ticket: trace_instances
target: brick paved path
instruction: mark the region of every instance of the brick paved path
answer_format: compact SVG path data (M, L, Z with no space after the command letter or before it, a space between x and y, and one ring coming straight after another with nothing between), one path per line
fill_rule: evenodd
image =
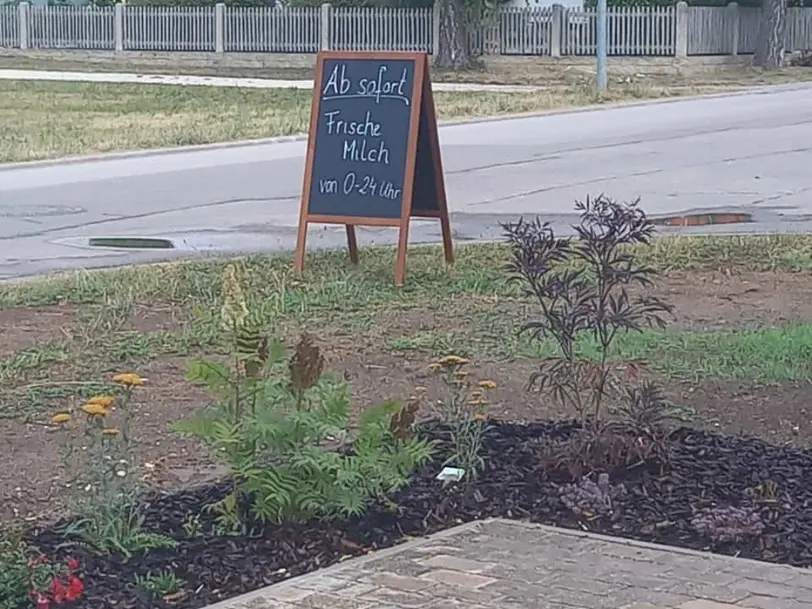
M213 606L209 609L650 609L812 609L812 571L706 554L503 520L491 520L467 525L331 567Z

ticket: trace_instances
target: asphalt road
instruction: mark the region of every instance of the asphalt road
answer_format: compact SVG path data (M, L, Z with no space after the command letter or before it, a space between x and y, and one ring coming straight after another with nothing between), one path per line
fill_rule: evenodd
M709 210L752 212L755 223L715 228L724 231L807 231L812 227L812 85L794 85L727 97L702 98L442 127L440 133L453 228L457 242L500 237L499 223L526 215L540 215L565 228L572 220L572 202L589 194L605 193L620 200L640 197L645 211L658 216ZM88 268L218 252L275 251L294 247L306 142L302 140L134 157L25 167L0 166L0 280L73 268ZM173 253L105 250L85 247L88 236L162 236L174 239L180 248ZM335 228L312 228L309 244L314 247L343 245L343 231ZM434 222L414 222L411 242L437 242L440 233ZM360 230L361 243L392 243L395 237L393 230Z

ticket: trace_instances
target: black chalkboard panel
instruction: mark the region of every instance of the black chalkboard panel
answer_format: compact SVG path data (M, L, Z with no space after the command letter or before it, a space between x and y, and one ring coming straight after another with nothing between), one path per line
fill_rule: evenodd
M403 286L410 217L428 217L440 220L446 263L453 263L452 242L427 54L423 53L379 52L322 52L318 54L294 268L299 272L303 270L309 223L345 224L350 260L357 265L359 256L355 225L399 227L395 271L395 283Z
M402 213L407 176L408 144L412 127L413 103L415 96L416 61L405 59L325 59L314 95L320 95L315 133L310 136L314 139L308 210L310 214L349 217L399 219Z
M411 213L418 216L427 212L439 213L441 209L440 197L444 197L444 187L442 173L442 167L439 156L439 142L434 142L433 138L437 137L436 122L432 97L424 92L421 101L415 169Z

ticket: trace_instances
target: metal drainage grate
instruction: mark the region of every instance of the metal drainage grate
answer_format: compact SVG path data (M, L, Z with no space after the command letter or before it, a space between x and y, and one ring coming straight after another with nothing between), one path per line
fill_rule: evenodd
M88 239L88 245L92 247L99 247L129 249L174 249L174 244L170 239L156 238L124 237L97 237Z

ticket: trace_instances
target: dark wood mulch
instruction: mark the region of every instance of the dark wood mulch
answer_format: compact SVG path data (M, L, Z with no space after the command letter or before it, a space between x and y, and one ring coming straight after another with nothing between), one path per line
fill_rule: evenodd
M544 469L538 456L538 442L568 437L576 426L565 422L506 423L494 422L486 438L485 470L480 476L475 493L463 494L460 489L443 485L435 479L441 460L426 466L416 473L410 486L393 498L397 512L378 507L353 520L266 529L259 537L187 538L182 525L186 517L226 494L227 486L217 485L151 499L147 504L149 526L180 540L175 549L150 551L125 563L79 551L87 594L78 606L84 609L143 608L134 583L135 575L170 570L186 580L186 596L170 605L183 609L194 609L326 566L343 558L396 544L406 536L418 536L484 517L508 517L573 528L586 528L606 534L695 549L707 549L761 560L807 567L812 565L812 452L773 446L759 440L681 428L675 435L668 467L649 465L613 472L611 483L623 483L627 492L615 501L612 515L586 521L578 519L561 501L560 485L571 481L566 473ZM690 524L696 510L713 504L726 505L748 504L757 509L765 526L762 534L748 541L711 546ZM35 538L40 548L51 555L69 552L58 547L63 539L48 529ZM439 439L446 437L440 427L430 427L425 432ZM752 490L760 485L771 492L753 497Z

